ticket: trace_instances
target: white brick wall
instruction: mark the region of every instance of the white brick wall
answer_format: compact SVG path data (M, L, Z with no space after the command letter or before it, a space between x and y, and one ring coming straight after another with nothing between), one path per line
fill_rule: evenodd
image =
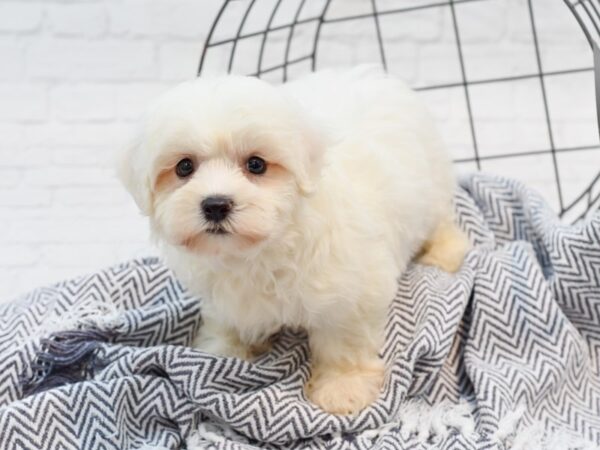
M173 84L194 77L205 36L220 4L221 0L46 0L42 2L23 0L0 0L0 301L45 283L90 271L133 256L151 254L146 224L114 177L112 166L114 152L127 140L148 102ZM473 78L520 73L533 62L526 46L527 34L522 12L523 0L491 0L462 5L459 18L464 35L468 75ZM461 75L456 58L450 17L446 11L423 10L405 15L400 23L394 16L385 16L381 22L391 69L415 84L450 81ZM530 105L537 103L526 83L519 88L492 90L472 100L482 122L481 139L488 144L482 152L495 152L523 142L536 142L530 132L543 125ZM558 119L557 141L582 145L597 140L589 74L581 74L578 83L550 81L552 116ZM566 65L572 68L590 64L588 48L573 30L574 24L559 0L540 0L540 37L547 66L557 70ZM372 24L350 25L324 30L320 62L324 65L377 61ZM470 155L464 98L461 90L428 92L423 94L440 123L450 147L457 157ZM599 151L566 155L563 176L574 181L568 193L572 198L600 165ZM535 160L520 168L512 163L484 165L484 169L520 176L552 196L551 170L540 171L529 177L531 164L547 164ZM369 0L333 0L331 15L368 12ZM257 0L265 6L264 11L249 18L248 29L262 29L273 0ZM431 3L425 0L377 0L381 8ZM266 60L283 48L284 33L266 49ZM255 58L250 54L239 66L254 67ZM297 1L286 0L283 12L293 11ZM229 31L238 24L239 15L228 20ZM301 40L295 42L292 51L303 52ZM319 0L308 0L309 7L319 10ZM273 24L286 23L285 14L277 16ZM240 0L238 13L243 11L244 0Z
M42 25L43 11L39 2L6 2L0 4L0 29L7 32L34 32Z
M0 301L39 285L90 271L133 256L152 254L145 222L114 177L113 168L114 153L127 139L148 102L173 84L194 76L204 36L220 0L184 1L162 1L104 0L32 2L22 0L0 2Z

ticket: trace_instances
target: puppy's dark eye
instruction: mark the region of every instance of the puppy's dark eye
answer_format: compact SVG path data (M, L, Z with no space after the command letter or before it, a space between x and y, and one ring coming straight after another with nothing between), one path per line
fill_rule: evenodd
M265 173L267 169L267 163L261 158L256 156L252 156L247 160L246 167L249 172L253 174L260 175Z
M175 169L177 176L181 178L185 178L191 175L195 171L194 162L188 158L184 158L178 162Z

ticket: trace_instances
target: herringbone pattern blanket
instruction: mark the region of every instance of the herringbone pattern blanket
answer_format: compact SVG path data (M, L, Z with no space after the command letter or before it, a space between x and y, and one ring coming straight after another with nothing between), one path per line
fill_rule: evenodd
M593 448L600 447L600 213L573 226L561 224L543 201L520 183L475 174L463 180L455 201L459 222L475 245L459 274L449 275L434 268L412 265L399 281L398 292L390 308L383 356L388 364L385 383L379 400L355 417L330 416L307 402L302 389L310 374L310 355L305 336L288 331L280 334L272 351L254 363L213 356L188 347L201 322L201 302L190 297L165 266L156 259L136 260L34 292L0 308L0 449L9 449L256 448L384 448L413 449Z

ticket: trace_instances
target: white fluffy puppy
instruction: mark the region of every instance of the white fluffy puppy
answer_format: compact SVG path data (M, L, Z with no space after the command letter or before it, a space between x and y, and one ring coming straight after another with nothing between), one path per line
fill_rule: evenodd
M363 70L346 72L321 72L279 87L254 78L234 76L188 81L167 93L152 108L135 143L126 150L119 174L150 223L168 264L188 289L202 298L204 323L195 344L200 348L218 354L251 358L281 326L302 327L308 331L312 358L312 376L307 388L308 398L329 413L354 413L376 399L383 381L384 367L379 355L388 306L396 293L397 279L417 254L422 262L455 272L461 265L468 243L454 224L451 203L455 183L450 162L428 114L415 94L397 79Z

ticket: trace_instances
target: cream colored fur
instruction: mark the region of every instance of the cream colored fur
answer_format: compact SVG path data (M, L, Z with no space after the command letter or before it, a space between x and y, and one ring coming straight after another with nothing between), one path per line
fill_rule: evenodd
M232 76L187 82L168 93L150 111L140 134L124 154L120 175L143 212L150 216L153 233L161 246L166 261L190 291L202 297L205 322L194 345L217 354L251 358L254 350L283 326L304 328L308 331L312 356L312 377L307 387L307 398L331 413L355 413L377 399L384 375L384 365L378 356L388 307L395 294L397 279L423 246L422 261L453 272L460 268L468 242L454 224L451 203L455 183L450 162L431 120L416 95L399 80L363 68L347 72L321 72L279 88L255 79ZM210 194L230 195L236 204L225 235L209 235L198 204ZM170 173L177 161L189 155L199 161L197 170L187 181L175 180ZM244 160L258 154L270 164L265 176L249 176L244 170Z

